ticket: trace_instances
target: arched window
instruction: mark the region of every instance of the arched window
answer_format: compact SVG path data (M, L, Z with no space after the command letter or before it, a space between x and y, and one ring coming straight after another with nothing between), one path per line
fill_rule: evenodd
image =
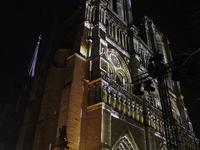
M126 17L127 19L126 14L126 5L125 0L123 0L123 18L126 23Z

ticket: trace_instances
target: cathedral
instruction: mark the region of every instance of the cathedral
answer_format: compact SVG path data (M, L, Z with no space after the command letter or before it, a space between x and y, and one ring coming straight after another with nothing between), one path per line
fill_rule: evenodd
M167 119L163 118L164 108L157 78L154 78L149 75L148 67L152 58L158 54L162 54L163 64L171 64L173 61L169 46L169 41L164 35L156 26L151 19L145 16L141 19L141 28L135 26L133 21L132 6L132 0L79 0L74 6L74 11L65 19L59 18L54 24L52 31L52 39L47 49L45 57L39 72L32 80L30 88L28 85L29 96L23 97L19 97L18 104L15 109L18 114L18 120L13 128L18 132L18 137L15 146L15 150L59 150L63 149L78 150L167 150L170 142L166 135ZM175 141L178 150L199 150L199 141L196 137L186 109L184 103L184 98L181 92L180 82L171 79L170 70L169 75L165 77L167 88L167 96L170 101L170 114L172 114L173 126L176 126L175 135L176 139ZM150 84L154 90L146 90L145 85L146 81L151 81ZM62 128L64 131L64 138L67 145L63 146L61 136ZM24 109L21 113L17 112Z

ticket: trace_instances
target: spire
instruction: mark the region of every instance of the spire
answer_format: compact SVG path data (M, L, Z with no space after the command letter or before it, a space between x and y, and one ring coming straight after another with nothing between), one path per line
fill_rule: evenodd
M35 51L30 64L29 67L27 75L33 77L35 76L35 71L37 56L39 48L40 41L41 39L41 34L38 38L37 47L36 45Z

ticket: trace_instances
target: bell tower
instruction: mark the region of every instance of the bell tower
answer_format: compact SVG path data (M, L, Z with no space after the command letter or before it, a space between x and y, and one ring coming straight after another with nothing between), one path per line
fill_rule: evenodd
M120 18L126 23L131 24L133 23L132 12L131 4L131 0L110 0L109 3L109 7L108 5L109 9L110 9Z

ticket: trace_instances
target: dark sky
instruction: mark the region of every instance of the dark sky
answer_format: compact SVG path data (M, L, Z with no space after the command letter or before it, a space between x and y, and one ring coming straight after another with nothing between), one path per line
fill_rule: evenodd
M1 0L0 5L0 73L0 88L1 92L0 95L7 91L16 83L21 83L25 73L27 71L36 46L39 34L42 35L39 54L39 61L43 60L44 53L49 39L52 20L58 13L59 9L59 3L66 0L37 0L32 1L26 0ZM134 19L134 23L141 19L143 15L146 15L153 20L155 24L169 39L174 56L177 65L181 65L190 55L181 55L184 53L191 53L200 48L200 0L188 0L182 1L176 0L170 0L166 1L160 0L132 0ZM200 56L200 52L193 55L181 69L183 76L183 91L186 101L186 105L196 133L198 138L200 138L200 130L199 128L200 124L199 119L200 121L200 81L198 71L194 69L200 66L199 60ZM193 68L192 70L197 74L187 74L189 68ZM65 1L72 3L72 1L67 0Z
M0 2L0 19L1 17L0 25L0 54L1 58L0 73L1 81L0 85L3 90L8 87L10 87L10 83L17 82L21 82L21 79L28 69L29 65L35 49L37 43L38 37L41 33L43 39L41 40L39 56L43 55L46 47L52 22L51 20L55 15L56 6L53 1L51 2L40 0L29 1L23 0L4 0Z

